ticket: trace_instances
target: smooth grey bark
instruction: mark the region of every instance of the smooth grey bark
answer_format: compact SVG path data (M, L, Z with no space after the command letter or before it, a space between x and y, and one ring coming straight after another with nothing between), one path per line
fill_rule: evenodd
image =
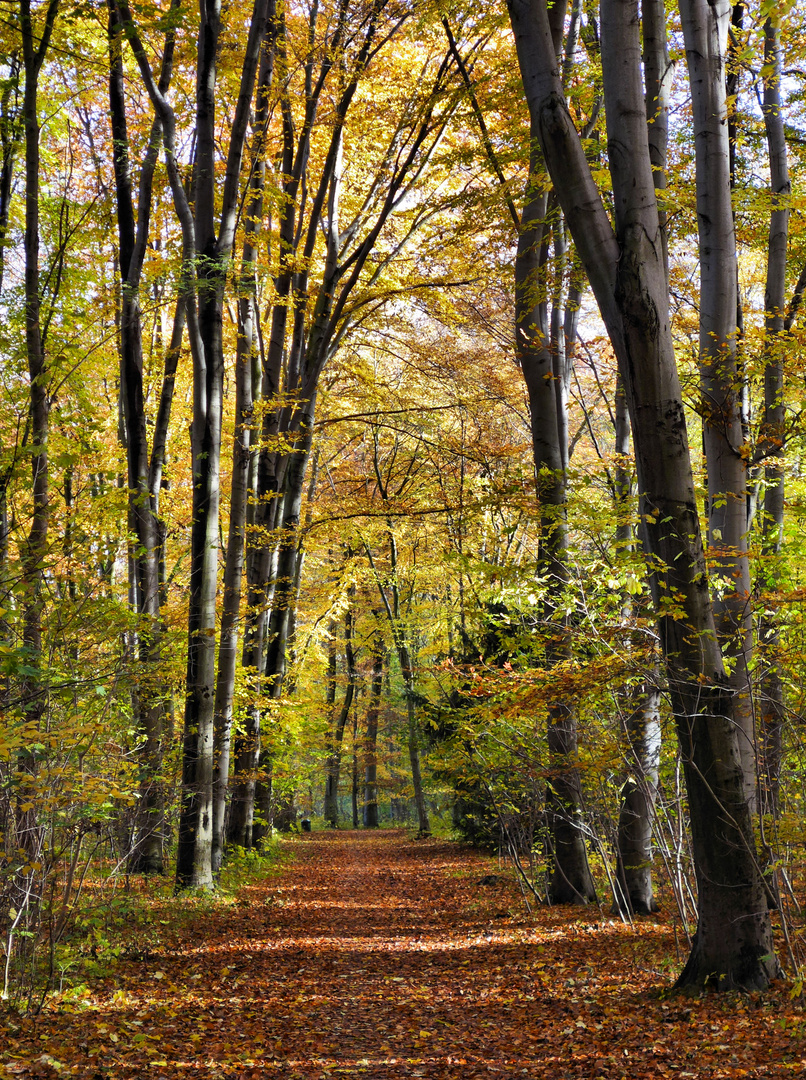
M764 410L758 449L765 455L762 533L762 590L774 589L778 575L784 523L784 457L786 437L786 413L784 401L784 370L786 319L785 305L788 232L791 188L781 96L782 62L779 26L769 17L764 26L763 112L770 168L771 209L767 253L765 314ZM785 699L779 650L781 642L779 621L775 609L768 605L759 618L758 638L762 654L762 671L759 687L761 739L760 806L762 813L777 816L780 810L780 773L782 758L782 735L785 716Z
M233 444L229 523L225 561L214 718L214 772L212 850L211 858L213 873L219 872L223 860L233 707L238 641L238 622L240 613L250 467L253 414L253 363L255 352L255 302L252 297L239 299L238 336L236 351L236 414ZM247 255L247 246L255 252L248 238L244 244L241 285L244 289L245 264L253 260L253 255Z
M741 736L739 744L747 798L754 800L756 788L755 740L750 680L752 641L747 511L747 458L742 418L742 377L737 358L738 323L737 262L731 179L725 61L732 6L730 0L679 0L692 98L696 171L696 193L700 264L699 349L708 498L708 539L717 587L713 590L716 625L730 668L729 683L734 691L734 721Z
M649 150L658 205L658 213L665 259L668 267L667 213L663 200L667 182L668 115L672 79L674 67L669 55L666 25L667 16L664 0L642 0L641 9L643 32L643 56L646 90L645 96L648 130Z
M627 717L623 724L628 774L622 786L617 838L617 861L615 909L623 914L648 914L657 909L653 891L652 868L652 827L654 818L661 744L658 686L646 684L637 692L637 702L627 706ZM658 205L658 218L664 261L668 272L668 246L666 212L662 202L666 184L669 97L672 69L667 46L665 3L661 0L643 0L641 7L643 26L643 59L646 89L645 97L650 161ZM635 547L630 511L632 478L629 470L630 428L626 397L620 376L617 383L614 413L616 458L614 481L617 517L616 545L625 552ZM624 595L624 615L629 618L632 608L632 597Z
M604 0L602 7L602 58L615 229L611 225L564 100L545 0L508 0L525 95L553 185L590 281L618 361L630 411L639 488L643 500L646 534L671 700L684 763L699 900L698 926L689 960L676 985L759 988L766 986L777 971L765 893L756 857L751 817L745 793L739 739L733 720L733 697L717 639L693 483L685 417L669 322L667 273L648 145L637 4L629 0Z
M653 892L652 869L652 828L654 819L661 745L660 694L656 686L647 685L636 695L639 701L624 721L625 742L629 749L627 761L628 775L622 787L619 819L615 906L619 911L645 915L657 910Z
M234 238L242 159L260 53L267 23L267 0L257 0L253 6L242 67L240 88L230 134L219 222L216 230L216 180L217 141L215 99L216 72L221 12L219 0L204 0L199 34L196 124L197 152L194 170L194 222L196 247L199 257L198 290L199 349L194 355L194 405L192 435L194 466L194 491L188 643L187 691L183 748L183 792L177 856L177 887L209 887L212 883L215 644L221 434L224 359L222 333L222 311L226 272Z
M365 828L377 828L379 824L378 789L377 778L377 740L386 656L386 652L382 637L377 631L372 648L372 671L370 691L366 719L366 729L364 749L363 823Z
M234 435L229 527L224 575L214 722L214 757L215 761L212 854L213 873L218 872L223 858L236 666L251 473L254 459L254 393L257 386L256 370L259 365L257 280L256 267L264 204L265 168L265 133L274 65L275 3L270 0L267 11L267 31L257 89L257 105L252 126L255 138L251 156L238 301L238 334L236 352L236 423Z

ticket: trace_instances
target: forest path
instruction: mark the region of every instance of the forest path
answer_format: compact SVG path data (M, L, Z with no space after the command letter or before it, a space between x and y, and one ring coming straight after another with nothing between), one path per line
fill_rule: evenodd
M188 902L187 924L167 930L162 947L144 959L129 959L83 1000L55 1002L15 1035L15 1060L0 1066L0 1077L80 1077L86 1080L230 1080L322 1080L328 1078L467 1080L498 1075L543 1080L605 1080L676 1077L803 1077L806 1073L802 1020L781 1031L781 1012L794 1013L785 987L775 995L665 1001L648 992L665 981L658 965L675 962L673 932L668 924L648 920L632 930L595 909L539 909L529 918L512 878L481 886L491 862L460 846L437 840L416 841L400 830L379 831L315 833L293 842L294 861L270 880L245 886L233 904Z

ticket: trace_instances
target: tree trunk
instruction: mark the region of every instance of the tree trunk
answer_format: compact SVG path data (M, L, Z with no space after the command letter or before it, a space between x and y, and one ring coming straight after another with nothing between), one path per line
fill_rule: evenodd
M699 346L704 418L703 433L708 486L708 538L714 557L714 575L723 579L722 587L715 590L714 609L716 624L725 655L730 658L729 684L734 690L734 719L740 734L740 750L747 798L754 800L756 787L755 742L749 674L752 651L748 544L746 459L742 418L742 377L737 364L737 266L734 223L731 200L730 155L727 116L725 61L731 0L679 0L689 70L694 126L700 269L700 333Z
M230 751L241 595L251 450L253 407L253 359L255 344L255 303L252 297L242 297L239 302L239 328L236 361L236 423L234 435L229 526L223 585L223 593L214 717L214 774L212 852L212 870L218 874L223 860L225 817L230 761ZM248 260L245 249L244 264Z
M627 717L622 723L627 775L621 789L621 802L617 835L617 872L613 911L625 914L647 914L657 909L653 894L651 846L661 745L661 732L659 708L660 696L657 688L646 685L637 693L633 686L620 694ZM616 463L615 467L616 545L621 553L634 549L634 530L630 519L631 479L628 463L630 427L623 384L618 377L614 414ZM625 591L622 598L622 612L625 622L632 614L632 597ZM631 648L630 641L625 641L624 648Z
M373 662L370 692L366 722L364 783L363 806L363 823L365 828L377 828L379 824L377 773L377 739L384 673L385 649L380 633L376 633L372 652Z
M3 89L0 98L0 294L3 287L6 243L13 184L13 175L20 133L20 118L18 101L20 68L19 55L15 52L8 57L8 76L3 81Z
M629 771L621 792L621 806L618 827L618 842L615 909L626 913L646 915L658 909L653 894L652 869L652 826L654 819L661 745L661 733L659 709L661 695L656 687L647 686L639 697L639 702L628 716L624 725L629 754L627 765Z
M770 166L772 205L769 229L765 311L764 411L759 448L767 455L764 472L765 487L762 526L762 588L764 592L774 589L779 580L784 517L784 460L786 429L784 369L786 319L785 300L790 184L780 89L782 63L779 26L769 17L764 25L764 50L765 64L763 108ZM780 811L780 772L783 752L782 737L785 714L784 688L781 669L779 620L773 604L767 604L759 620L759 642L762 652L762 671L759 689L761 724L761 777L760 806L762 813L777 817Z
M29 443L31 459L31 490L33 507L29 531L21 551L22 576L23 642L28 673L23 677L21 689L22 707L30 730L36 730L44 717L46 696L42 666L42 624L44 609L43 589L49 525L49 465L48 446L50 419L49 374L41 323L39 254L40 246L40 167L38 107L39 74L49 45L59 0L50 0L42 27L33 28L30 0L20 0L20 13L25 79L23 110L25 141L24 309L25 317L25 340L29 379ZM25 749L19 757L20 784L17 794L15 820L16 842L31 862L39 853L41 834L34 807L35 788L25 778L36 771L35 756Z
M661 745L660 694L656 687L646 685L639 691L637 704L624 703L628 713L623 729L627 750L627 776L621 790L621 802L617 838L617 867L614 912L644 914L657 910L653 892L652 869L652 827L654 819ZM664 0L643 0L643 58L646 87L645 100L653 181L657 197L661 200L666 187L669 94L673 68L668 53ZM630 428L626 397L622 381L618 377L615 407L615 491L617 516L616 543L620 551L633 551L635 540L633 526L630 519L631 477L628 462L630 451ZM664 264L668 275L668 251L665 206L658 204L658 219ZM629 619L633 605L632 597L626 591L623 598L623 615ZM631 687L629 694L634 702L635 689Z
M109 96L113 140L121 284L120 345L121 394L126 437L129 520L137 551L132 560L134 612L138 615L137 662L139 670L133 704L142 739L140 750L140 791L137 832L129 868L138 873L163 873L164 808L161 775L164 713L168 690L160 674L162 630L160 607L160 563L161 541L152 493L143 383L143 362L140 281L148 243L153 181L162 132L160 118L154 120L141 168L136 216L132 196L123 68L121 18L113 0L109 0ZM162 94L168 90L172 71L174 40L172 31L168 33L163 54L159 85Z
M347 680L344 699L338 713L332 720L332 727L328 737L328 752L326 760L326 776L324 806L324 817L326 825L332 828L337 828L339 823L339 811L338 796L344 732L348 721L353 702L357 680L357 675L353 645L353 614L350 606L345 613L345 634L344 638ZM350 588L350 596L354 596L355 588Z
M253 124L256 140L252 155L238 306L238 337L236 361L236 426L233 443L233 464L229 528L225 568L214 720L214 752L215 762L212 865L215 874L220 869L224 847L226 802L229 778L231 737L238 635L237 627L241 609L242 585L251 472L254 458L253 445L255 371L258 362L257 339L258 310L256 273L257 247L263 214L265 168L263 138L268 116L268 97L272 84L274 51L268 37L274 33L274 6L272 2L269 13L268 32L257 90L257 109Z
M567 425L564 391L566 373L559 359L561 294L556 295L552 323L549 328L547 269L551 228L549 201L539 179L542 164L533 127L529 180L521 221L515 272L516 308L516 351L528 391L537 495L540 518L540 541L537 572L545 587L542 616L546 641L545 654L547 668L561 663L569 657L568 629L555 616L568 581L566 499ZM552 903L586 903L597 898L588 864L582 817L582 791L577 759L576 715L571 707L559 700L548 707L548 743L551 773L547 788L547 809L552 838L553 871L548 893ZM556 235L563 235L560 250L564 253L564 225L556 223Z
M639 488L643 494L648 547L658 600L658 616L674 714L684 762L699 899L699 921L692 952L677 985L757 988L766 986L777 970L765 894L755 854L751 818L745 794L738 736L733 723L733 698L717 642L693 484L685 418L669 322L667 274L649 153L641 72L640 23L636 2L605 0L602 5L602 59L616 233L612 229L563 97L545 0L508 0L527 103L560 204L593 288L619 364L631 415Z
M358 743L358 721L357 712L355 712L353 718L352 741L352 759L351 794L352 824L354 829L359 828L359 766Z

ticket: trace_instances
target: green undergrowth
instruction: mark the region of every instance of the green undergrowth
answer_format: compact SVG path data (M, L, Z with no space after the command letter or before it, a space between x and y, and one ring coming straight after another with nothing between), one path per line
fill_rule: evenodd
M107 872L103 866L86 876L79 894L73 900L70 915L56 941L43 932L24 940L27 950L16 949L11 959L26 957L28 982L10 980L7 1006L34 1013L52 996L77 1004L89 996L92 982L114 976L117 966L129 962L147 961L173 949L190 931L226 917L228 910L258 902L266 880L278 876L294 855L294 844L273 837L260 852L230 851L214 888L208 891L175 893L173 876L138 876Z

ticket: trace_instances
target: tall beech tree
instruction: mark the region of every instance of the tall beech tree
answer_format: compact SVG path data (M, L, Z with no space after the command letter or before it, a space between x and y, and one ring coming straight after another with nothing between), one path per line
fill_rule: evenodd
M23 612L23 644L27 654L27 673L22 680L21 695L26 716L36 730L44 714L46 688L42 683L42 627L44 607L44 589L50 509L50 469L48 448L51 404L50 369L46 349L46 329L41 318L40 269L40 165L39 80L58 11L58 0L50 0L40 25L35 24L29 0L20 0L20 26L25 80L22 113L25 151L24 302L25 341L29 381L28 449L31 459L32 514L22 556ZM17 844L33 858L38 851L40 835L30 798L22 791L17 801ZM35 757L25 750L20 758L21 776L34 767Z
M229 526L225 564L214 722L215 780L213 818L212 861L214 871L220 868L224 849L234 694L247 532L250 514L250 497L254 494L258 459L256 410L262 399L260 360L257 264L264 209L266 165L265 161L269 100L274 71L276 34L276 4L270 0L268 11L268 24L258 80L256 107L252 123L253 139L251 150L237 308L236 391Z
M183 238L183 295L194 373L194 403L191 436L194 474L187 674L183 754L183 790L176 875L178 888L212 886L216 601L218 582L219 493L224 362L222 329L224 294L240 199L241 167L260 54L268 23L268 0L256 0L249 21L238 96L231 124L223 187L219 197L216 173L218 150L216 91L222 8L218 0L202 0L198 40L195 124L196 153L193 170L193 207L182 182L175 154L176 127L174 111L154 77L130 11L121 5L122 20L147 91L161 124L167 171Z
M708 540L712 553L715 588L713 594L716 625L729 666L729 682L734 691L733 716L737 729L747 797L754 799L756 780L754 722L749 678L752 650L747 505L747 460L742 413L742 380L738 359L738 280L735 228L731 194L731 156L727 110L726 60L732 5L730 0L680 0L679 4L692 97L694 133L700 288L699 311L699 354L708 499Z
M628 776L623 785L617 837L616 908L646 915L656 909L652 879L652 836L661 748L660 689L649 677L638 690L637 701L624 702ZM652 174L657 196L661 243L668 274L668 237L666 211L663 200L666 187L669 105L673 67L669 55L666 28L666 10L663 0L643 0L641 5L645 100ZM630 449L630 426L625 394L619 379L614 407L615 451L617 455L614 491L617 507L616 543L623 550L633 548L634 540L630 511L632 478L628 464ZM629 619L633 606L633 598L625 594L624 610Z
M520 215L508 193L505 203L519 236L515 267L515 349L528 392L536 489L541 529L537 574L543 588L543 618L546 662L550 667L570 658L570 644L567 621L561 614L562 597L569 581L568 565L567 472L569 453L568 426L568 393L570 378L570 353L576 336L580 294L579 274L571 275L571 288L567 288L567 232L556 200L545 187L542 157L536 131L530 131L530 161L523 207ZM556 700L548 705L548 739L552 767L547 788L547 809L551 830L554 868L548 893L553 903L586 903L597 898L589 867L582 818L582 788L578 762L577 725L574 710L567 702ZM481 136L484 152L496 180L505 188L506 182L466 66L463 62L446 18L443 22L453 55L461 72ZM578 35L580 10L575 4L566 43L564 77L570 72ZM552 26L558 50L563 31L562 22Z
M734 713L734 698L717 638L694 490L685 417L668 316L668 277L647 133L640 42L641 21L636 1L604 0L601 9L601 54L608 133L608 159L613 189L614 221L611 225L564 98L552 25L563 25L565 4L552 5L551 17L545 0L507 0L526 100L554 188L591 284L617 358L630 412L647 547L657 590L659 623L670 693L684 763L698 891L698 925L691 953L677 985L764 988L777 971L765 894L757 859Z
M786 279L791 189L781 92L782 56L779 24L770 14L764 24L763 114L770 169L771 204L766 271L764 345L765 350L763 415L758 450L765 456L763 514L761 527L763 560L762 583L765 590L775 584L781 563L785 500L784 458L786 439L786 420L784 366L787 333L792 326L795 311L786 311ZM759 643L763 652L760 685L760 810L776 817L780 810L780 772L783 752L782 737L785 714L785 699L780 657L781 638L778 614L766 607L759 620Z
M143 380L143 335L141 305L141 283L149 239L154 177L161 144L162 128L160 117L154 118L139 173L136 204L133 196L122 48L124 43L120 14L114 0L109 0L109 92L118 228L118 258L121 282L120 325L120 380L128 474L129 518L135 549L129 563L134 575L130 587L134 610L140 618L137 633L138 660L141 668L133 700L135 716L142 733L140 819L131 865L135 871L163 873L163 800L160 775L163 753L163 725L167 692L160 670L161 661L160 564L161 542L153 474L161 468L162 447L170 416L170 381L163 392L164 407L158 415L152 450L149 446ZM174 29L168 28L158 83L159 93L167 94L172 74L175 39Z

